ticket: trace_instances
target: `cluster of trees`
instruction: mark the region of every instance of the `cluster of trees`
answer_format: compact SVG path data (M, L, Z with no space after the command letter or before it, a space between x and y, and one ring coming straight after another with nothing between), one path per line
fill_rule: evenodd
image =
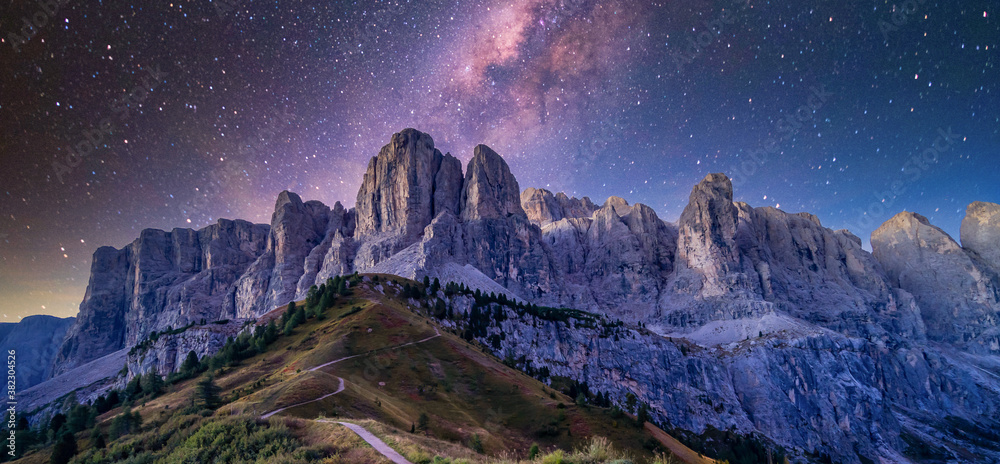
M88 404L76 404L75 395L71 394L64 403L63 411L42 420L36 427L31 427L26 418L22 417L18 419L14 429L17 442L16 455L12 456L6 452L0 454L0 461L7 461L23 457L27 451L52 445L53 451L50 462L61 464L68 462L77 452L77 444L75 435L95 426L96 418L99 413L96 408Z
M673 429L670 433L691 449L701 454L711 456L721 462L727 461L731 464L780 463L785 461L786 451L780 447L773 447L757 436L740 434L732 430L719 430L709 425L702 434L696 435L690 432L678 429Z
M200 359L194 351L190 351L179 368L165 378L152 371L132 378L121 390L113 389L90 403L78 403L74 395L67 397L61 412L43 420L33 429L23 416L16 424L18 451L13 457L6 453L0 454L0 462L22 457L26 451L53 446L51 462L61 464L68 462L79 452L76 435L91 428L90 441L92 450L104 449L108 440L96 423L96 417L123 405L123 411L112 419L108 430L111 440L138 433L142 430L142 417L131 409L131 405L141 401L146 401L164 393L170 385L208 373L197 383L189 412L215 409L222 405L220 388L215 384L213 373L224 367L233 366L246 359L264 351L282 335L291 333L308 319L315 318L321 321L325 316L325 311L334 305L338 299L351 295L349 287L357 284L361 277L356 273L349 276L338 276L328 279L323 285L311 287L304 306L297 306L293 301L278 323L272 319L267 325L257 326L251 331L244 331L235 337L229 337L221 350L214 355ZM165 330L153 333L131 350L132 355L149 348L162 336L182 333L197 324L191 323L177 329L169 327ZM208 323L203 318L201 325Z

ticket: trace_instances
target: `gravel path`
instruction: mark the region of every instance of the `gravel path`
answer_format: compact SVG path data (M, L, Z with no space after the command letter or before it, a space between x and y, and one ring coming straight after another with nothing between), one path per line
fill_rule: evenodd
M435 335L414 342L410 342L392 347L373 350L368 352L337 359L308 369L310 371L314 371L347 360L367 355L376 352L386 350L396 349L423 343L438 337L441 335L437 327L434 326ZM337 377L339 382L338 390L314 399L280 408L262 415L261 419L267 419L276 414L291 408L319 401L342 392L345 388L345 382L343 378Z
M319 422L337 423L346 427L354 432L373 447L377 451L384 455L395 464L413 464L377 437L362 427L351 423L320 420Z

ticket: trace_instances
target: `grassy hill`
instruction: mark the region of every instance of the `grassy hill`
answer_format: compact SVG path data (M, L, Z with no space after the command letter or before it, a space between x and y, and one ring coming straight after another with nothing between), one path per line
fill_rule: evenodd
M321 294L295 305L327 308L266 341L264 325L274 320L272 330L291 319L282 307L259 319L259 327L211 359L202 360L164 387L139 384L122 394L130 404L118 405L92 419L93 425L74 433L78 450L73 462L286 462L379 463L388 461L337 421L355 422L376 435L413 463L466 462L472 463L557 462L711 463L650 424L639 424L633 417L613 408L602 408L577 401L504 364L487 351L438 326L400 296L403 287L420 284L382 274L378 288L366 279L354 276L350 290L324 300ZM47 462L56 445L48 445L29 454L17 462ZM217 386L219 399L213 404L205 399L206 384ZM282 409L266 420L260 416ZM135 393L140 389L163 393Z

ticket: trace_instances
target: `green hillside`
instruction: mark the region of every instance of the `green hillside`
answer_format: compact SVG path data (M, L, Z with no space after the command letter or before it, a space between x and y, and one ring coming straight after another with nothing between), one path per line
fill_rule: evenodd
M69 433L75 438L77 450L72 462L288 462L377 463L389 461L336 420L360 425L414 463L461 462L588 462L712 462L685 448L665 433L614 408L602 408L574 399L510 367L478 346L437 325L399 295L405 285L416 289L419 283L382 275L376 280L398 282L395 286L384 285L385 296L359 276L349 277L350 291L336 279L288 312L283 307L261 318L254 327L210 359L190 360L162 386L148 375L100 404L69 411L67 417L80 416L73 425L52 431L52 418L46 431L32 430L39 446L18 462L49 462L53 449L65 455Z

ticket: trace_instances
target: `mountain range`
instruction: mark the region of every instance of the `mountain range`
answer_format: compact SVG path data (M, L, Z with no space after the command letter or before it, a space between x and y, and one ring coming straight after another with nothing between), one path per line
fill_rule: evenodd
M202 355L216 352L249 322L307 294L333 276L363 273L453 282L514 301L581 311L607 321L619 321L626 330L611 337L600 324L545 325L513 314L473 337L525 371L545 368L549 373L582 382L622 405L630 395L649 405L652 418L672 428L700 433L710 428L761 437L803 459L823 455L848 463L954 460L988 462L1000 460L996 433L1000 414L1000 205L980 202L969 205L958 242L917 213L901 212L872 233L870 254L851 231L824 228L817 216L734 202L732 182L723 174L709 174L695 186L677 223L661 220L652 208L613 196L601 204L537 188L522 189L502 157L485 145L476 146L464 171L460 160L436 149L430 135L409 128L395 135L369 163L353 208L304 200L287 190L278 195L270 225L223 219L203 229L145 230L125 248L101 247L94 254L90 281L78 317L30 337L43 342L31 354L38 371L24 381L37 384L22 393L24 402L40 411L71 391L86 400L149 370L165 375L177 370L190 350ZM448 300L461 314L461 301Z

